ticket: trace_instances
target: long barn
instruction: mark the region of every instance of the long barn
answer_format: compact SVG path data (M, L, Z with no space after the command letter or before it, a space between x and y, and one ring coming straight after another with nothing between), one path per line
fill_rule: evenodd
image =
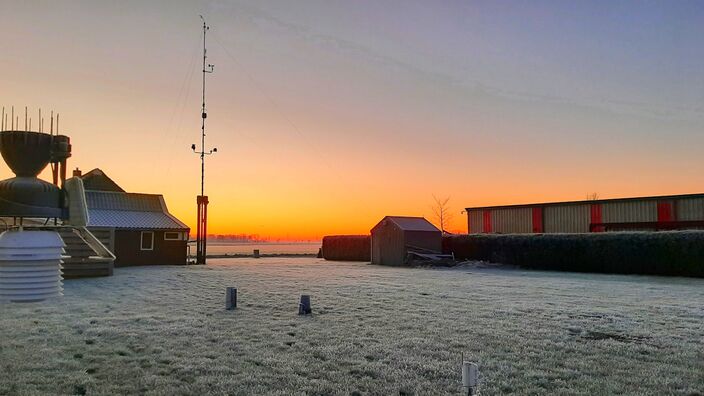
M582 233L612 231L646 231L696 229L704 229L704 194L678 195L578 201L479 207L466 208L469 233Z

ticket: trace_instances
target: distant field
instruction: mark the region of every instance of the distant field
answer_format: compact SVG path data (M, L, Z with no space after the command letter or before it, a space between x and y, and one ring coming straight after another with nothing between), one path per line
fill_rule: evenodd
M581 395L704 394L704 280L697 279L535 272L464 267L444 270L389 268L357 263L327 262L311 258L289 259L213 259L207 267L140 267L117 269L113 278L66 281L65 298L44 304L0 304L0 394L166 394L171 395L194 394L460 394L460 356L462 352L480 364L482 394L558 394ZM225 286L239 287L240 309L232 312L223 310ZM297 317L298 296L312 294L313 317Z
M207 250L207 255L240 255L244 254L252 256L254 248L260 250L260 254L317 254L322 242L286 242L278 243L274 242L270 243L233 243L214 241L208 241ZM195 245L191 249L191 254L195 255Z

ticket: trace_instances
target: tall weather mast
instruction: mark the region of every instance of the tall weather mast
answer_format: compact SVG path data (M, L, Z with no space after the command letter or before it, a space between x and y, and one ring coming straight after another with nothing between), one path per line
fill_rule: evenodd
M205 156L217 152L217 148L206 151L205 146L205 122L207 117L206 106L206 75L212 73L215 65L207 63L206 33L209 29L202 15L200 17L203 22L203 54L202 77L202 96L201 119L201 142L200 151L196 151L196 143L191 146L194 153L200 155L201 163L201 186L200 195L197 196L197 245L196 264L205 264L206 260L207 234L207 212L208 198L204 193Z

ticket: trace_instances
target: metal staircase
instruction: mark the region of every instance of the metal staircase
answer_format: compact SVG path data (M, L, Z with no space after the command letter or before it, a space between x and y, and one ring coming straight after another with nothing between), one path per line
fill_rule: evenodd
M66 245L65 250L67 256L63 260L63 274L64 278L71 278L111 276L113 272L115 256L91 233L84 227L77 228L62 227L57 230Z

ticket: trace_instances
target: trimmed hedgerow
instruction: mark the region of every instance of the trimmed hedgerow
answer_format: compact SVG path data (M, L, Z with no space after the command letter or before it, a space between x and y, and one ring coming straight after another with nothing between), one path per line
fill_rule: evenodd
M514 265L532 269L586 272L704 277L704 231L674 231L670 232L625 232L578 234L498 234L457 235L443 237L443 249L445 253L453 253L457 259L481 260Z
M371 237L368 235L337 235L335 236L325 236L322 241L322 250L323 258L327 260L340 261L371 261Z

